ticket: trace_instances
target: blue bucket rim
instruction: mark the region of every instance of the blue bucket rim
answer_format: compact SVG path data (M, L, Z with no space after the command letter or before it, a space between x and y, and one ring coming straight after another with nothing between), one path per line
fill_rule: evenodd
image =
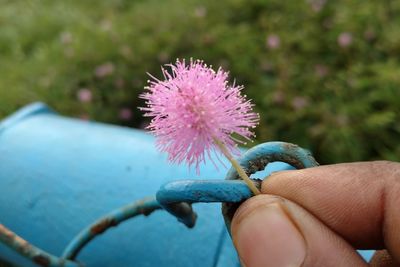
M45 104L41 102L35 102L30 104L29 104L21 108L1 121L0 122L0 134L8 128L31 116L44 113L55 113L54 111Z

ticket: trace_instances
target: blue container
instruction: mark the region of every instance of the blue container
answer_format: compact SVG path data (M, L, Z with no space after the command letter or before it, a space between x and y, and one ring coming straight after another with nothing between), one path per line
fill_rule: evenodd
M26 240L46 251L59 257L68 243L78 232L99 218L113 210L147 196L154 196L161 185L169 181L183 179L224 179L227 169L220 165L217 171L211 163L201 167L200 177L183 165L173 165L168 163L165 155L156 151L153 137L139 130L73 119L60 116L41 103L36 103L22 109L0 123L0 222ZM199 217L196 226L192 229L188 229L165 211L157 211L147 217L141 216L127 221L108 231L94 240L82 250L77 259L89 266L167 266L182 267L199 266L222 267L239 266L237 256L223 222L219 204L198 204L193 206ZM34 265L0 243L0 259L22 266ZM274 163L269 165L263 175L272 171L291 168L283 163Z

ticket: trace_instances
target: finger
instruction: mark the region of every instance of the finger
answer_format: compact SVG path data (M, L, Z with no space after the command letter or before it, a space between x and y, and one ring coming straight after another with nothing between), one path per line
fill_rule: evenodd
M396 263L386 250L378 250L380 251L376 251L370 261L370 266L373 267L396 267L400 266L400 264Z
M265 267L272 266L276 267L291 266L302 266L306 267L321 266L332 267L340 266L344 267L349 266L368 266L354 249L348 243L325 226L312 215L296 204L282 198L270 195L259 195L248 200L240 206L233 218L231 230L234 243L243 264L248 267Z
M292 201L303 207L329 227L349 241L351 245L361 249L376 249L387 248L389 252L396 260L400 261L400 204L400 163L382 162L375 162L351 163L325 166L301 170L281 172L274 174L262 183L262 193L279 195Z

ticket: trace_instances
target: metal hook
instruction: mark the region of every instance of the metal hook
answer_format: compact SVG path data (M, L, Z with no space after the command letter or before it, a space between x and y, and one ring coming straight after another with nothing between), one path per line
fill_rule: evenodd
M224 181L216 180L189 180L169 182L161 187L156 196L157 200L163 208L176 217L189 228L194 227L197 215L194 212L191 205L196 202L222 202L222 211L228 231L230 231L230 225L233 216L240 203L252 196L251 192L244 182L240 178L235 169L231 167ZM290 143L280 142L268 142L256 146L247 151L238 161L248 175L264 169L268 163L279 161L287 163L298 169L313 167L319 165L308 150L303 149L296 145ZM261 185L261 180L252 180L259 189Z
M270 162L285 162L297 169L300 169L314 167L319 165L312 155L311 152L291 143L281 142L268 142L256 146L246 151L242 157L238 159L239 164L243 167L248 176L264 169ZM222 212L225 222L227 228L230 234L231 222L234 214L241 203L232 203L226 202L222 204ZM237 180L241 178L233 167L227 172L226 180Z

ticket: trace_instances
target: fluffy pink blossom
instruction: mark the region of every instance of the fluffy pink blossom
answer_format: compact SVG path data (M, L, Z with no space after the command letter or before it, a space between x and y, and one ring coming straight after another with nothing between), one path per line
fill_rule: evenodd
M169 153L168 160L178 163L185 161L190 166L194 165L198 173L200 163L205 161L206 157L210 158L212 152L219 149L215 142L217 140L225 145L229 152L237 155L238 151L235 142L243 143L255 135L250 131L258 124L259 116L252 111L253 104L240 94L244 86L228 85L228 73L220 68L216 71L199 60L195 61L191 60L189 64L184 61L177 60L176 64L167 65L171 70L162 69L165 80L153 79L146 88L147 92L143 93L140 97L146 100L147 107L141 109L147 112L145 116L154 117L147 128L157 137L156 145L161 151ZM239 140L232 135L243 137Z

